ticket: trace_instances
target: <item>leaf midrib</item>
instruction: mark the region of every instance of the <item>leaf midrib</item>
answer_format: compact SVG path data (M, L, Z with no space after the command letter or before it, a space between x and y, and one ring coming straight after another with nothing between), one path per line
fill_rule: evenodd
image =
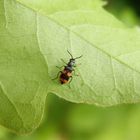
M59 15L65 13L63 14L68 13L79 13L77 12L84 13L94 13L96 11L97 13L98 10L93 11L95 10L84 10L78 9L76 10L68 11L66 11L62 10L64 11L59 11L49 14L49 16L50 18L57 15L58 14ZM110 28L121 29L126 29L129 27L124 26L123 23L122 24L119 20L118 23L121 24L117 26L119 27L115 26L117 27L110 25L109 29ZM94 24L94 25L101 26L102 26L109 27L105 25L104 25ZM77 22L77 24L73 24L72 26L77 25L81 25L85 23L80 24L82 23L78 24ZM93 24L91 24L87 23L87 24L92 25L93 25ZM109 15L112 16L114 19L113 15Z

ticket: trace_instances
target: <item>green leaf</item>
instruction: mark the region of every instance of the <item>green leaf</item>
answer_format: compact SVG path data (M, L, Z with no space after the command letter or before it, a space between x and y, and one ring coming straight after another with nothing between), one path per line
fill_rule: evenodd
M43 113L46 95L51 92L69 101L80 103L86 103L95 104L101 106L108 106L125 103L134 103L140 101L140 54L140 33L138 29L134 28L129 28L107 12L102 7L103 3L100 1L90 0L87 2L84 0L64 1L66 0L54 0L53 2L49 0L43 0L39 1L35 0L1 0L0 3L0 71L0 98L1 102L0 111L0 123L18 133L28 133L35 129L39 124ZM62 85L57 81L52 80L57 74L59 70L55 66L65 65L59 60L62 58L67 62L69 59L69 55L67 52L67 48L75 57L83 55L82 59L77 60L77 64L82 63L76 69L76 73L80 75L77 77L73 77L73 81L71 83L71 88L69 88L68 84Z
M46 60L48 63L48 68L49 74L51 78L55 77L58 71L54 66L60 66L64 64L60 61L60 57L67 61L68 61L69 57L66 50L69 49L75 57L83 54L83 58L77 62L82 64L76 69L80 76L78 77L74 77L69 90L68 85L61 86L58 82L52 82L50 87L50 91L67 100L79 103L80 102L85 103L96 104L102 106L107 106L124 103L128 103L139 102L139 73L140 65L139 56L140 34L137 28L129 28L108 13L102 8L96 8L99 6L96 5L97 1L91 1L95 4L92 9L88 8L82 9L83 8L71 9L67 10L67 6L65 6L59 10L54 7L54 13L46 13L47 9L42 8L42 10L38 7L23 0L19 2L21 2L32 9L42 14L38 14L38 27L39 37L43 36L47 38L40 40L40 46L41 50L44 55ZM73 3L76 4L77 0ZM58 4L57 6L63 6ZM68 5L71 3L67 3ZM44 5L45 8L45 2Z
M47 72L48 70L46 63L43 57L40 52L38 41L36 21L36 14L30 10L26 8L14 1L8 0L1 0L0 3L0 55L0 114L0 123L10 129L19 133L25 133L30 132L37 127L40 123L44 109L45 104L46 90L49 84L49 80Z

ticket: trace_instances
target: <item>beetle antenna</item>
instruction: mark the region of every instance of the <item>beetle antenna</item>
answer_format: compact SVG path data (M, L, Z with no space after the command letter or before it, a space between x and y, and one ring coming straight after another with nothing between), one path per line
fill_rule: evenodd
M78 59L84 56L82 55L73 59Z
M67 51L70 55L73 60L73 57L71 53L67 50Z

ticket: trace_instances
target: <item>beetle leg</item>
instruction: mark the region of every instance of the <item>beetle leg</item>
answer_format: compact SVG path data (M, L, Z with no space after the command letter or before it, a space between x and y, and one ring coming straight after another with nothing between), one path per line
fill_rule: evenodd
M67 65L67 64L61 57L61 61Z
M62 71L59 71L56 77L51 80L55 80L58 79L60 73L62 73Z
M72 75L71 77L70 75L70 80L68 85L69 87L70 88L72 87L70 85L73 79Z
M61 70L63 68L61 67L65 67L63 66L60 67L58 66L55 67Z
M70 78L69 84L72 82L73 78L71 75Z
M75 73L75 69L73 69L74 73L74 76L79 76L79 75Z

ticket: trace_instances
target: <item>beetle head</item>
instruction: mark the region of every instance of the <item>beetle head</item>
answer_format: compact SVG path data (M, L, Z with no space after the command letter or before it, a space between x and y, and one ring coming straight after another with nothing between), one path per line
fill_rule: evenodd
M70 64L71 66L75 65L75 59L73 58L70 59Z

